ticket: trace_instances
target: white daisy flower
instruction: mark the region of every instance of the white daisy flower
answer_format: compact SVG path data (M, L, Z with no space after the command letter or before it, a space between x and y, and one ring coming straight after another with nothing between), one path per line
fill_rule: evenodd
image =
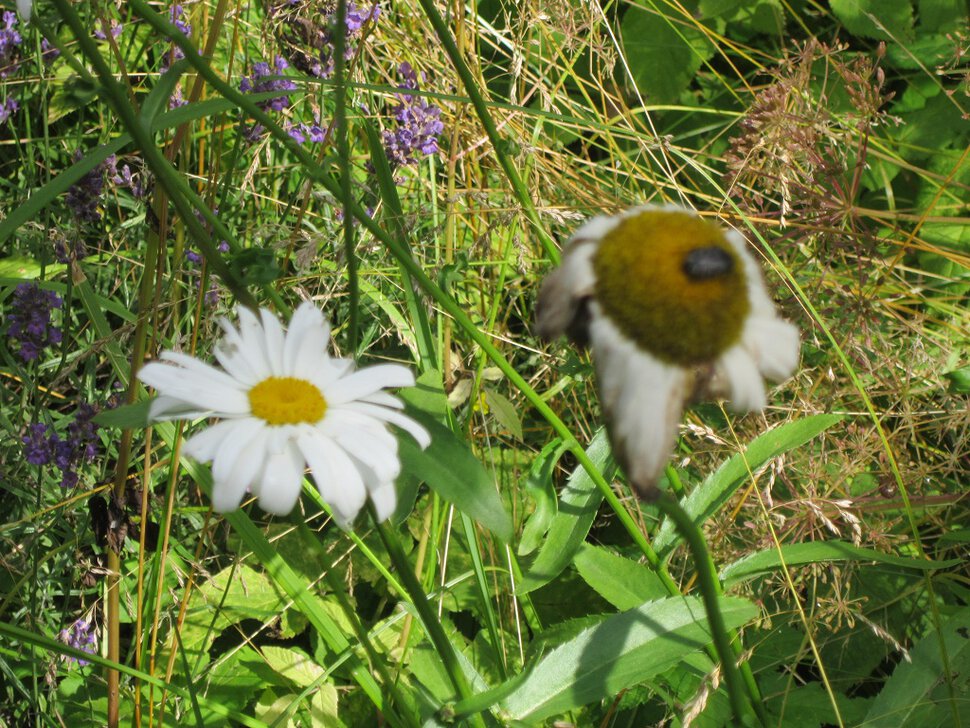
M381 522L396 508L395 481L400 472L397 441L387 426L394 425L408 432L424 448L431 440L426 430L399 410L404 407L396 397L382 391L386 387L414 386L413 372L401 365L383 364L355 370L352 360L329 356L330 326L321 312L311 303L303 303L294 314L287 332L270 310L260 309L260 317L240 306L238 330L223 318L224 337L213 350L222 370L187 355L168 351L138 371L138 378L161 393L150 405L151 420L219 417L221 421L192 436L185 444L184 452L202 462L212 462L213 484L212 502L217 513L237 509L247 491L258 497L262 510L280 515L290 512L299 498L305 469L308 465L318 490L342 527L352 522L369 497Z
M537 303L536 332L547 339L566 333L577 343L591 346L597 374L599 395L615 453L637 494L649 499L658 495L655 485L676 442L677 426L686 403L703 396L724 397L735 411L760 411L767 403L762 375L779 382L792 374L800 358L798 329L778 317L757 264L737 231L721 227L680 206L638 206L613 217L594 217L578 229L565 247L561 265L546 278Z

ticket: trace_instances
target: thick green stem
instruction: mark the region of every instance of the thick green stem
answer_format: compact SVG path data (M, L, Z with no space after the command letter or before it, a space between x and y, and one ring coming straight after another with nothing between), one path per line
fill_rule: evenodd
M740 725L751 724L756 718L737 667L736 658L729 634L719 607L718 599L722 592L717 578L716 569L708 551L703 534L677 500L664 492L657 501L657 505L675 524L686 542L694 560L699 585L716 651L721 663L721 670L736 718Z

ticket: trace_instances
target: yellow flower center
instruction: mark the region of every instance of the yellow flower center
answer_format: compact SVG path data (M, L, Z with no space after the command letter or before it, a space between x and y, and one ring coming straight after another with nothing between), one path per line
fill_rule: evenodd
M327 404L323 395L316 386L305 380L289 377L270 377L258 383L248 393L251 410L254 416L261 418L271 425L277 425L320 422L326 412Z
M596 278L596 298L613 323L640 347L665 362L685 366L710 362L738 340L750 306L742 262L718 225L686 212L663 210L649 210L623 220L601 240L592 262Z

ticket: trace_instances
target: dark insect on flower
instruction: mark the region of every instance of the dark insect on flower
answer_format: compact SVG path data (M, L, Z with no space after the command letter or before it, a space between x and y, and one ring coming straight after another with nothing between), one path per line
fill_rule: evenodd
M62 307L63 300L52 291L43 289L35 283L24 283L17 286L11 302L11 311L7 316L9 326L8 335L19 344L19 355L23 361L35 361L46 346L55 345L62 341L62 332L51 324L51 313L53 309Z
M383 139L387 156L392 166L405 166L416 162L418 153L429 155L438 152L437 139L445 127L440 119L441 109L431 103L425 98L409 92L418 90L417 74L407 62L400 64L398 71L403 81L398 87L405 92L395 95L399 102L394 114L395 128L383 131Z
M66 196L66 200L76 219L83 222L98 222L101 218L99 206L104 186L106 175L116 176L116 157L111 155L88 173L76 184L69 189ZM82 159L83 155L78 149L74 155L76 161Z

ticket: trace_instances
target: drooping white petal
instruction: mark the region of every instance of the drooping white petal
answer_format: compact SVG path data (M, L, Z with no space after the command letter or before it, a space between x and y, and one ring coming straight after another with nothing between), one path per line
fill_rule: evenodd
M580 306L585 299L593 294L595 282L591 259L597 247L601 235L588 239L579 237L582 227L574 237L564 252L561 264L546 277L540 290L536 306L536 317L535 334L546 339L554 339L567 331L574 320Z
M716 366L720 373L726 380L729 404L735 412L751 412L763 410L767 403L765 388L757 364L742 344L737 344L726 351L718 360Z
M623 466L632 486L643 495L648 495L662 472L676 441L677 428L686 396L686 373L679 367L665 364L639 349L630 341L594 306L590 333L597 370L600 397L616 456Z
M415 381L412 371L405 366L394 364L381 364L363 368L327 385L324 395L329 403L336 405L342 404L372 394L385 387L400 387L413 386Z
M32 14L32 10L33 0L17 0L17 7L19 15L25 23L29 22Z
M143 383L153 387L163 395L180 400L203 411L210 411L221 416L238 416L249 413L249 401L247 395L236 386L225 384L217 378L200 376L183 368L151 361L139 370L138 377Z
M330 505L337 523L344 527L355 518L366 501L367 493L361 476L346 453L328 438L312 428L302 429L297 441L301 451L313 473L315 482L322 498Z
M269 452L261 480L258 485L259 506L263 510L274 515L286 515L293 509L299 497L302 488L304 464L303 454L294 442L284 439L280 448Z
M777 318L757 317L752 316L746 321L742 336L742 343L757 363L760 371L771 380L779 382L791 376L799 362L800 339L798 329L789 322Z

